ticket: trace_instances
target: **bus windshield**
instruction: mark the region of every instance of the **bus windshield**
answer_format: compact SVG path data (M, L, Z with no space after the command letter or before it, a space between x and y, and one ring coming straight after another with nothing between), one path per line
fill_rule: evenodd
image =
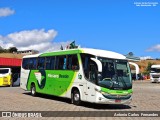
M160 73L160 68L151 68L151 73Z
M9 69L0 69L0 74L5 74L9 72Z
M99 75L97 76L101 76L98 79L98 85L102 87L104 87L110 89L117 90L115 89L120 90L131 89L132 87L132 83L130 70L128 62L125 60L119 60L103 58L97 58L101 61L102 65L102 73Z

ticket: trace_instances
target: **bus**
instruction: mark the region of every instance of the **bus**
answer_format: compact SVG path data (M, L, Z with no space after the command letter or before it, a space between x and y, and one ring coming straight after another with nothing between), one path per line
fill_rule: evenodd
M155 82L160 82L160 65L153 65L151 66L150 79L152 83Z
M12 77L11 69L12 68L0 68L0 86L10 86L12 83L12 78L11 75Z
M128 61L127 61L126 57L118 53L113 52L104 50L85 48L79 48L73 49L63 50L45 53L38 54L34 55L24 56L22 61L20 83L20 87L25 90L30 91L32 96L34 96L38 93L47 94L56 96L61 97L70 98L72 103L76 105L80 105L82 101L94 103L107 104L129 104L132 99L132 84L131 73Z

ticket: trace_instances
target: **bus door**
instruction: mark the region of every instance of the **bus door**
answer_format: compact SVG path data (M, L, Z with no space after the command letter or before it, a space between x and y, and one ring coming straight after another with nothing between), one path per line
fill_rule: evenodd
M88 74L89 72L88 76L89 80L88 78L89 81L87 83L87 92L88 96L87 94L87 100L91 102L94 102L96 98L96 90L95 92L96 85L97 75L97 71L96 64L94 62L90 62L89 69Z

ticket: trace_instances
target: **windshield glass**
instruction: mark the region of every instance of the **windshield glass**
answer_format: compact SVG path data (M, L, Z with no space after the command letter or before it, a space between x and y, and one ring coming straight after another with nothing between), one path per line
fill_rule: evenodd
M9 70L7 69L0 69L0 74L4 74L9 72Z
M151 73L160 73L160 68L151 68Z
M131 74L128 62L125 60L119 60L103 58L97 58L101 61L102 65L102 72L99 78L98 83L99 86L111 89L123 89L123 90L132 88L132 85Z

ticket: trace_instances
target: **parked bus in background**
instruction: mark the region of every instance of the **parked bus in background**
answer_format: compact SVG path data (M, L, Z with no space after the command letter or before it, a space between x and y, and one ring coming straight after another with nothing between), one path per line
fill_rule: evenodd
M12 77L11 68L0 68L0 86L10 86L12 83Z
M151 82L160 82L160 65L152 65L151 67L150 78Z
M20 73L18 72L13 71L13 72L12 74L12 69L10 68L0 68L0 86L12 86L10 87L15 86L19 86L20 84Z
M80 105L81 101L85 101L94 103L113 104L127 104L131 102L132 96L132 86L131 73L130 69L129 64L125 56L114 52L102 50L85 48L79 48L75 49L71 49L51 52L33 55L25 56L24 55L21 70L20 87L26 90L31 91L31 94L35 97L36 93L40 93L63 97L70 98L72 103L76 105Z

